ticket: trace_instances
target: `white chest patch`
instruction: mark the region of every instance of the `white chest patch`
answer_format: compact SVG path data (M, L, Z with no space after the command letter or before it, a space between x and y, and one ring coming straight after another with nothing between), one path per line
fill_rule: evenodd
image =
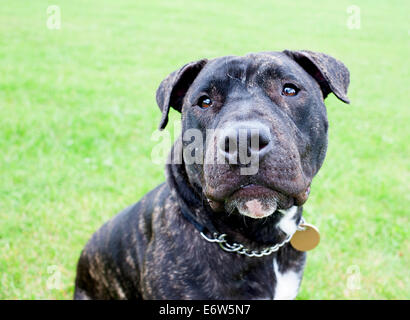
M274 295L274 300L290 300L295 299L296 295L297 295L301 280L301 273L296 272L292 270L282 273L279 272L279 268L275 258L273 264L274 271L276 278L276 285Z

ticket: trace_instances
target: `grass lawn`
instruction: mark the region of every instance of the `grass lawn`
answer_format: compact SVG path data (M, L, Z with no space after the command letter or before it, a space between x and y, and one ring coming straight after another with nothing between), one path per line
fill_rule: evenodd
M305 219L320 228L322 237L320 247L310 252L299 299L405 299L410 297L409 258L410 147L409 75L410 35L408 20L410 1L356 1L361 13L360 29L348 29L347 24L351 1L243 1L211 0L205 1L73 0L33 1L15 0L0 6L0 299L71 299L73 292L76 263L81 250L93 232L104 222L164 180L163 167L151 162L151 135L156 129L161 115L155 101L155 89L166 75L187 62L200 58L261 51L292 49L308 49L328 53L343 61L351 70L350 105L346 105L331 96L326 101L330 125L329 149L325 163L312 185L311 197L305 206ZM47 6L57 4L61 10L61 29L47 29ZM179 119L175 111L170 118Z

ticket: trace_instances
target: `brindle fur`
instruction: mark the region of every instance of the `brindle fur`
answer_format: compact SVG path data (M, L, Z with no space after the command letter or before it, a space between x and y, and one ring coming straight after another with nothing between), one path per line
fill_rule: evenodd
M157 92L157 102L163 113L159 129L166 127L170 106L182 113L182 131L192 127L201 130L220 128L228 123L255 119L269 125L274 143L274 150L260 165L258 173L250 177L238 174L239 166L203 164L176 164L171 155L176 151L181 153L186 144L179 138L172 149L166 169L166 181L143 197L140 201L121 212L101 227L91 238L82 252L78 264L74 299L265 299L274 297L276 280L273 264L275 258L281 273L290 270L302 275L306 257L305 253L296 251L289 243L272 255L259 258L253 258L223 251L217 244L205 241L195 227L181 213L180 207L185 205L202 225L213 224L217 230L228 235L230 242L239 242L253 249L261 249L282 241L287 235L278 228L280 214L274 214L263 219L254 219L235 213L229 214L220 206L216 209L209 205L208 200L223 204L240 186L251 183L261 185L274 190L285 200L279 202L279 207L285 209L297 204L296 224L301 220L302 204L307 200L306 189L324 161L327 144L327 117L323 100L331 91L344 102L349 102L346 94L349 81L349 72L341 62L325 54L306 51L286 51L252 54L242 57L227 57L193 62L170 74L161 84ZM285 100L277 92L279 86L290 79L297 79L305 90L298 100ZM214 100L213 109L205 111L195 107L195 100L205 90Z

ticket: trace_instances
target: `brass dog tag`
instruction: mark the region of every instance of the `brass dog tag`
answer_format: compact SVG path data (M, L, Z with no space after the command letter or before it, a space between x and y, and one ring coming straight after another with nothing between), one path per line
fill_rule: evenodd
M320 240L320 235L319 231L315 226L308 224L301 224L300 226L304 228L304 230L297 230L293 235L290 241L291 245L297 250L302 251L308 251L313 249L319 244Z

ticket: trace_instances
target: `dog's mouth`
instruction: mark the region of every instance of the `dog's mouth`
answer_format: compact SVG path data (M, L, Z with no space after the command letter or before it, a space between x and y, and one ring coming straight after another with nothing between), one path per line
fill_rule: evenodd
M216 211L220 211L224 209L229 213L236 213L256 219L259 219L267 217L273 214L280 209L287 209L291 207L295 204L294 198L285 195L269 188L259 185L250 184L241 187L226 198L224 202L211 200L208 201L212 209Z

